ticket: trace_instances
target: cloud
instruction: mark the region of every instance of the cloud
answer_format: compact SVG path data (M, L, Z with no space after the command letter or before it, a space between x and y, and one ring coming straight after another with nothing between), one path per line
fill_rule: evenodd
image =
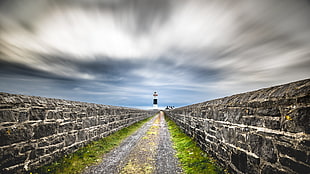
M310 24L309 1L294 2L286 0L279 4L276 0L260 1L225 0L217 1L207 1L199 0L195 1L165 0L151 1L139 0L93 0L87 1L79 0L75 1L71 0L13 1L1 1L0 8L0 70L2 82L0 86L1 91L24 93L29 95L62 96L68 99L72 99L109 104L129 106L142 106L149 105L148 99L155 90L159 92L162 104L179 106L278 84L309 78L310 54Z

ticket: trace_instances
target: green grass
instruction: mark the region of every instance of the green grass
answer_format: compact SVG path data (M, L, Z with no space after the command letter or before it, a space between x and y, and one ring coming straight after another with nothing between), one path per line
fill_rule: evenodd
M85 167L99 163L102 159L103 155L119 145L124 139L133 133L141 127L145 123L151 119L152 117L146 119L136 123L126 128L120 130L108 136L97 141L92 142L84 147L81 148L77 151L69 155L65 155L64 157L57 161L49 165L43 166L34 171L28 173L33 174L77 174L82 172Z
M216 165L216 161L210 157L203 151L202 151L200 147L198 147L195 141L184 133L182 131L174 122L167 117L165 117L167 122L168 126L172 139L174 148L177 152L176 156L177 156L181 164L184 173L189 174L223 174L227 173L226 170L221 169L220 167Z

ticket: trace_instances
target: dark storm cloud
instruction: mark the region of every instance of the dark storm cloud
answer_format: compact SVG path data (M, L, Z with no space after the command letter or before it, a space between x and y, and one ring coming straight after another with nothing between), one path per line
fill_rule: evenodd
M108 58L104 58L100 57L98 61L82 61L70 59L67 57L56 56L50 55L37 55L37 57L40 57L40 62L37 62L41 65L47 65L51 67L55 68L55 72L47 72L24 64L11 62L2 60L0 62L0 72L2 75L11 76L18 75L41 78L54 79L73 81L78 81L84 79L78 78L73 74L67 74L65 77L62 72L57 71L57 66L62 65L60 66L65 67L68 69L72 69L83 74L88 74L94 77L93 81L121 81L119 80L125 81L130 78L130 73L133 69L137 69L147 62L143 61L121 60Z
M77 66L79 67L79 71L85 71L90 73L91 74L96 74L100 75L109 74L117 76L124 74L130 70L134 68L138 68L142 63L137 62L130 60L120 60L108 58L101 58L97 61L87 62L76 62Z
M40 71L36 69L29 67L19 63L14 63L2 61L0 61L0 72L2 76L13 77L17 75L22 76L28 76L33 77L54 79L56 77L51 74L43 71ZM58 77L62 79L64 77Z
M212 67L200 66L195 63L193 65L193 62L187 61L183 63L178 63L177 59L167 58L163 57L163 58L156 59L156 61L150 62L147 63L151 64L152 68L149 68L154 70L154 73L159 72L168 78L170 76L172 76L173 81L177 81L177 78L184 78L190 82L192 83L207 82L218 80L221 78L221 69L213 68ZM195 57L192 55L186 55L189 57Z
M106 11L113 14L118 24L125 28L128 31L135 35L139 35L148 33L154 30L154 25L156 26L161 25L166 22L170 15L171 7L171 2L166 0L147 1L143 0L127 0L125 1L121 0L109 1L93 0L89 1L63 0L43 0L39 1L25 0L5 0L0 2L0 14L7 18L14 21L22 28L31 32L35 32L35 23L39 21L40 19L45 17L52 11L56 9L69 8L76 8L88 11L97 11L99 12ZM3 26L5 29L5 21L2 21Z

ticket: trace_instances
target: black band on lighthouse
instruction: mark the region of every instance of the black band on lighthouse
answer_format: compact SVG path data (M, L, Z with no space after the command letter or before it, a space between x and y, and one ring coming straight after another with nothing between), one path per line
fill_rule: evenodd
M153 104L157 104L157 99L154 99L153 102Z

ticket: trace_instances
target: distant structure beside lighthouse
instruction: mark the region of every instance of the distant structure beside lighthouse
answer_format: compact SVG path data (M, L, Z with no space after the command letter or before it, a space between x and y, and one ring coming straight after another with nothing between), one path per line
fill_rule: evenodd
M153 109L158 109L158 96L157 92L154 92L153 97Z

